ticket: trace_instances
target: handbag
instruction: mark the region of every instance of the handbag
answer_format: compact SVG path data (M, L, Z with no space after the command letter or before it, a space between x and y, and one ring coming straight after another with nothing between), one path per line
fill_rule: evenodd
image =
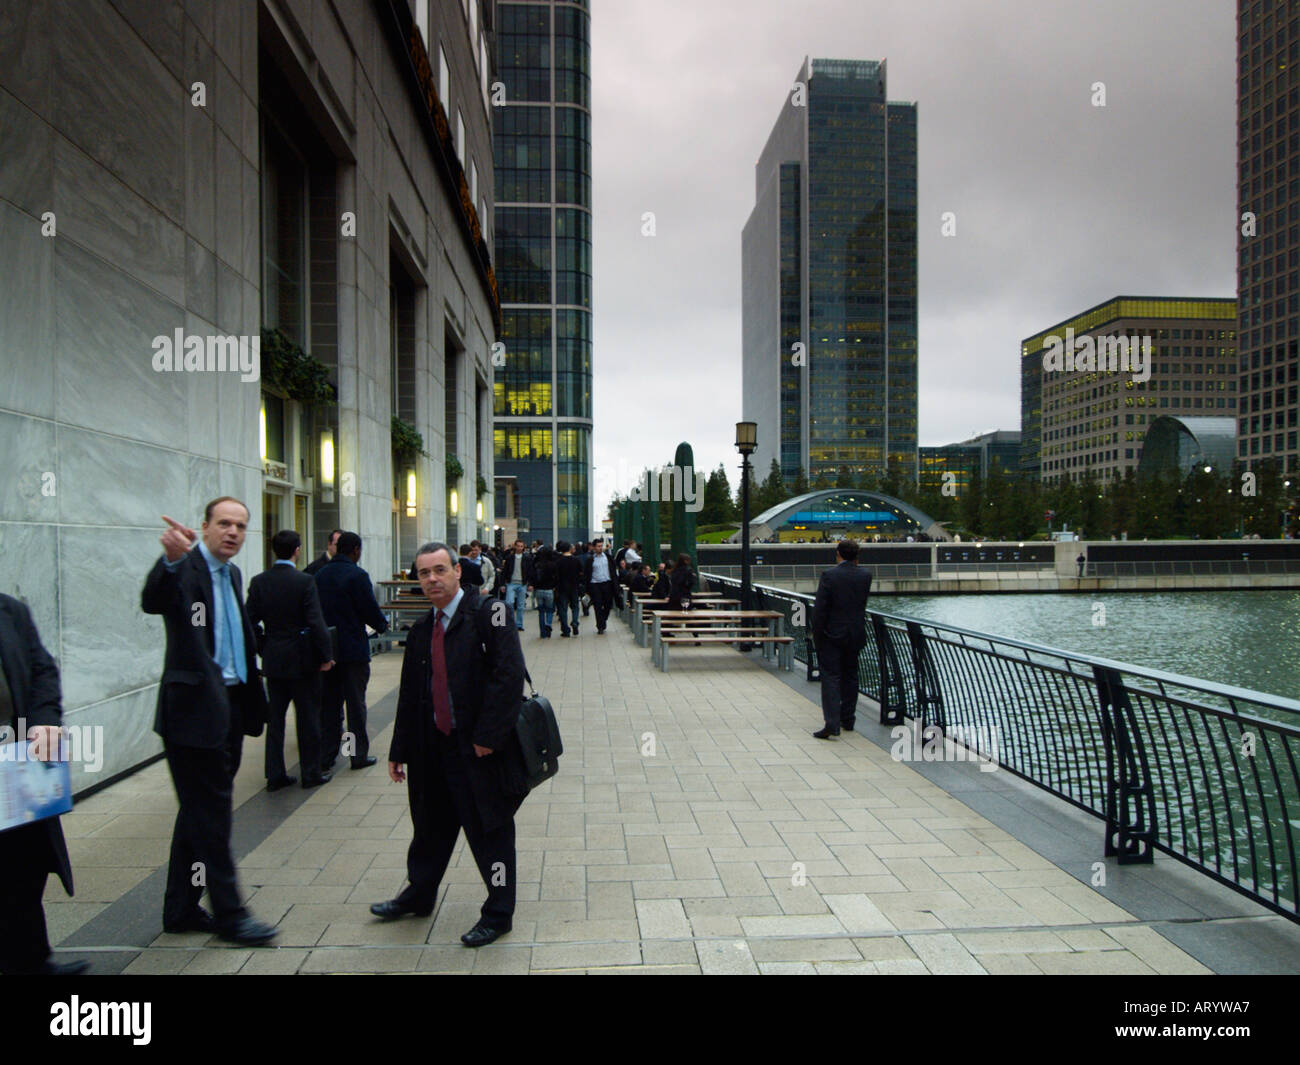
M529 695L523 698L516 724L515 733L522 762L522 775L529 791L558 773L558 758L564 751L556 717L549 700L537 693L526 669L525 675L529 688Z

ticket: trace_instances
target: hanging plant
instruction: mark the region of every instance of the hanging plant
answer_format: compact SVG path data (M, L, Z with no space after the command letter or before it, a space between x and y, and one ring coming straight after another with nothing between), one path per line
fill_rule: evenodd
M463 466L455 456L448 454L445 459L446 475L447 484L450 485L457 483L464 474Z
M329 368L306 352L278 329L263 330L261 341L261 378L266 386L290 399L309 404L334 405L337 401L337 390L329 381Z
M487 495L488 487L485 478L479 474L476 481L477 498L480 499Z
M417 457L425 455L422 435L414 427L394 414L390 423L391 445L393 457L403 462L413 462Z

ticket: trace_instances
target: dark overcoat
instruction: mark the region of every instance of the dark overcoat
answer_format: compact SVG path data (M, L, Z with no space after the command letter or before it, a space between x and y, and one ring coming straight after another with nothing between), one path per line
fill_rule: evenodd
M525 666L513 613L505 602L466 591L444 634L444 646L459 754L465 763L477 810L488 832L512 818L527 792L518 761L514 733L522 699ZM432 773L434 719L431 644L435 614L432 609L411 628L406 643L389 762L401 764L417 763ZM491 749L493 754L481 757L474 753L474 744Z

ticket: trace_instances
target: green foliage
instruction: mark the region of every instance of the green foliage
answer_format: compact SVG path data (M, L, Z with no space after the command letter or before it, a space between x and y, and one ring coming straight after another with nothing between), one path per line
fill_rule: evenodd
M425 455L423 437L412 425L393 415L390 421L391 447L393 456L403 462L413 462L417 457Z
M262 381L267 387L299 402L332 405L337 402L337 391L329 380L329 368L308 354L278 329L262 331L260 362Z
M445 463L446 479L448 486L456 484L464 474L464 469L458 458L454 455L449 454L445 456Z
M731 497L731 490L725 468L721 463L710 475L706 482L703 506L698 516L701 528L734 521L736 517L736 507Z
M484 477L480 474L476 479L476 498L481 499L488 494L488 486Z

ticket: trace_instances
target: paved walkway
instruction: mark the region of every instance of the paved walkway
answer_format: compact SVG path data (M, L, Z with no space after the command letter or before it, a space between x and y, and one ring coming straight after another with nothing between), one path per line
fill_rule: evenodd
M251 911L283 930L273 948L250 950L198 935L165 935L160 930L163 879L175 803L165 765L158 763L86 799L64 820L79 892L71 901L53 884L46 897L53 942L92 961L97 972L154 973L434 972L515 973L1198 973L1212 971L1168 938L1168 926L1135 914L1033 849L910 766L892 761L873 713L859 713L866 731L827 743L810 737L820 717L814 687L726 649L688 649L675 656L672 674L660 674L615 617L607 635L539 641L532 614L523 647L535 682L557 707L566 746L560 775L529 797L518 815L519 899L514 931L496 944L471 952L457 940L473 924L485 892L462 839L433 918L377 923L367 906L400 890L410 829L405 788L390 782L382 765L390 736L400 652L375 659L371 684L372 747L382 764L362 772L341 771L325 788L265 793L260 773L262 741L249 741L236 786L236 852ZM1228 921L1250 923L1262 959L1276 944L1280 956L1296 958L1296 927L1243 901L1229 904ZM952 765L968 789L1008 776ZM1129 874L1111 862L1111 885L1151 883L1152 869ZM1100 824L1083 818L1094 860L1100 859Z

